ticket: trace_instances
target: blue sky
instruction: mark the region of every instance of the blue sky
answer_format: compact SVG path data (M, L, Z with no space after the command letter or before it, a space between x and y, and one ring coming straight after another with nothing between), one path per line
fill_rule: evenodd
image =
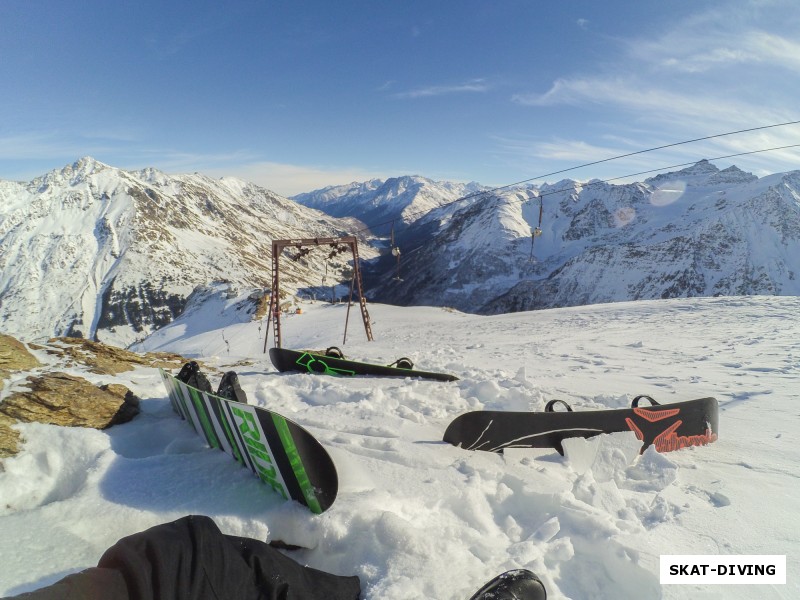
M337 0L121 1L3 0L0 4L0 178L25 181L88 155L123 170L152 166L169 173L200 172L212 176L235 175L286 195L346 182L415 174L438 180L475 181L496 187L647 148L726 132L800 120L800 4L795 0L603 0ZM607 179L696 160L800 143L800 124L700 142L608 162L546 178ZM800 148L716 161L720 168L735 164L758 175L800 169Z

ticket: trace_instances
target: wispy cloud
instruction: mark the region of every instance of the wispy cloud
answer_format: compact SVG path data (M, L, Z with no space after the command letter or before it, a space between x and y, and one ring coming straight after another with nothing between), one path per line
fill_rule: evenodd
M616 77L610 78L594 77L588 78L558 79L546 93L516 94L511 100L520 104L532 106L585 105L596 104L646 115L663 120L678 117L690 117L708 119L711 114L715 120L729 122L739 120L744 114L752 114L752 105L729 98L727 94L713 95L690 88L684 88L679 91L658 87L634 77Z
M357 181L364 181L377 178L385 179L392 175L384 173L370 172L360 168L295 165L263 161L208 169L202 171L207 175L216 177L229 176L237 177L246 181L254 183L287 197L333 185L342 185Z
M561 138L556 138L546 141L522 138L496 137L495 140L498 145L508 152L514 155L521 155L536 159L554 159L575 162L584 162L600 160L629 151L614 147L594 145L582 140L572 140Z
M610 110L631 125L635 123L670 123L675 129L684 128L705 131L710 126L723 130L736 123L752 123L752 114L759 114L759 121L766 123L792 120L787 114L761 107L757 111L752 104L731 98L724 94L718 95L689 88L667 89L643 83L638 78L591 78L561 79L555 82L549 91L542 94L517 95L512 100L523 105L546 107L565 105L580 106L596 106L603 110Z
M714 70L740 66L754 66L786 70L795 73L800 71L800 43L783 36L757 29L748 30L702 33L691 31L676 31L655 40L638 40L630 44L629 48L632 57L645 63L669 71L692 73L708 73Z
M632 38L626 42L629 56L643 65L655 68L663 67L674 70L695 73L741 65L754 65L774 67L797 71L800 66L800 45L795 39L800 20L795 0L752 0L726 3L693 13L665 28L660 35Z
M481 93L489 91L490 87L489 83L483 79L473 79L463 83L451 85L440 85L418 88L393 95L398 98L418 98L467 93Z
M735 129L737 125L789 121L797 118L796 93L800 91L795 74L800 72L800 44L790 32L797 31L789 21L794 17L794 0L759 0L751 2L727 3L723 7L697 12L668 26L660 36L630 38L621 45L627 50L595 70L591 77L580 74L558 78L545 92L519 93L512 97L512 102L533 107L581 107L616 115L617 120L629 123L669 123L697 131ZM774 88L775 76L781 85ZM785 15L779 23L776 15ZM772 80L765 79L768 70Z

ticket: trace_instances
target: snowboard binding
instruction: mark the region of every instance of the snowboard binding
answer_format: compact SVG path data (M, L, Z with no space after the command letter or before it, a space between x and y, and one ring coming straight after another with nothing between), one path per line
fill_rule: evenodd
M341 359L345 359L343 352L337 347L328 347L325 352L325 356Z
M402 357L386 366L393 367L404 369L413 369L413 362L409 359L405 357Z
M248 403L246 395L239 382L237 373L233 371L228 371L223 376L218 388L217 395L223 398L246 404Z
M199 364L194 360L183 365L177 376L178 380L194 388L204 392L212 393L212 387L207 377L200 370Z

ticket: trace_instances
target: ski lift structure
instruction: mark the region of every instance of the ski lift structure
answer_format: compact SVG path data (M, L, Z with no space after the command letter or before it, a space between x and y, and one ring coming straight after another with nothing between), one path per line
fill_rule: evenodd
M400 275L401 253L400 249L396 242L395 237L395 232L394 221L392 224L390 239L391 254L395 257L396 261L396 272L393 280L400 282L403 281Z
M529 263L535 262L534 249L534 243L536 238L542 235L542 230L541 228L543 216L543 200L540 194L538 197L539 201L539 210L538 223L537 227L531 229L531 245L530 250Z
M335 238L329 237L276 240L272 241L272 290L268 312L272 327L275 347L282 347L280 296L280 260L285 249L290 248L297 248L298 254L293 259L298 260L308 254L316 248L329 246L328 261L339 253L350 251L353 258L353 265L346 318L343 345L346 340L350 311L353 299L353 294L357 292L359 304L366 335L368 341L373 341L370 319L363 293L362 279L359 264L357 240L354 235ZM264 343L264 352L267 353L268 335L268 330Z

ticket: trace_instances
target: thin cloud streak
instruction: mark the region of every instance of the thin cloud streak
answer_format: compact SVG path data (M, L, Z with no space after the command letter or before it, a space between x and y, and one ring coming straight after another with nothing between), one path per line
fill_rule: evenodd
M718 69L746 65L757 66L761 68L776 68L795 73L800 71L800 44L784 37L762 31L755 30L717 36L709 35L702 37L684 33L670 35L655 42L644 42L636 44L630 49L634 56L664 68L669 71L689 73L706 73ZM735 38L735 45L730 44L731 38Z
M630 58L652 67L664 67L675 72L696 73L747 65L785 69L795 72L800 68L800 45L795 40L796 28L800 23L796 10L796 0L763 1L731 3L695 14L676 23L660 36L634 39L627 43ZM776 32L776 28L783 29L783 34Z
M481 93L489 91L490 85L483 79L474 79L464 83L455 85L446 85L425 87L395 94L394 97L399 98L417 98L430 97L454 94L469 93Z
M391 176L385 173L371 172L357 168L346 168L309 166L285 164L265 161L238 165L232 165L228 168L217 168L204 170L204 174L214 177L232 176L261 186L283 196L288 197L301 193L334 185L342 185L374 179L386 179Z
M750 112L750 107L734 103L727 99L712 97L700 98L696 91L680 93L654 87L649 87L631 79L613 78L558 79L545 94L517 94L512 97L512 101L524 105L542 107L550 107L562 105L598 105L650 115L654 115L661 119L677 116L699 117L703 115L714 114L716 119L730 121ZM721 116L720 112L727 113L727 117Z
M704 135L797 120L800 115L793 101L793 75L800 71L800 44L786 32L793 31L792 11L774 11L780 7L787 9L794 4L781 0L749 2L701 12L671 24L660 36L625 40L625 52L605 64L605 70L590 76L578 74L559 77L545 92L516 94L510 99L513 103L547 111L562 118L579 110L607 122L605 129L618 135L636 139L638 148L603 148L601 143L584 141L578 135L554 136L547 140L527 141L520 144L498 142L501 153L512 153L516 147L522 159L586 162ZM711 157L798 143L798 127L788 127L713 140L685 149L664 152L667 162L689 156ZM768 91L758 84L759 76L768 73L782 77L787 86ZM792 151L775 151L767 154L784 164L798 154ZM749 163L767 162L766 158L756 154ZM751 79L754 86L742 85Z
M687 125L704 125L700 130L707 131L709 124L722 131L732 124L748 123L757 126L753 121L753 115L759 115L758 121L764 124L795 120L797 113L731 99L728 95L717 96L704 93L696 89L689 89L684 93L648 86L633 79L612 78L558 79L545 94L518 94L512 97L512 101L524 105L542 107L552 107L562 105L599 105L619 111L626 111L638 114L641 119L662 122L673 122L677 120Z

